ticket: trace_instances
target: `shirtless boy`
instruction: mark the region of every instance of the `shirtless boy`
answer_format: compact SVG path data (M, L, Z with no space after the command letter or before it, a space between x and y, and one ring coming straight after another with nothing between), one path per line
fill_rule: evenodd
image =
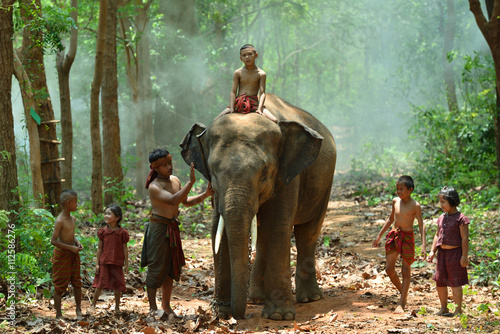
M60 196L60 200L63 210L56 219L52 236L51 243L54 247L53 262L54 305L56 310L56 318L62 318L61 305L61 298L70 281L73 287L75 299L77 317L84 315L81 311L81 292L80 259L79 252L83 250L83 246L75 237L75 219L70 213L76 211L78 199L76 191L70 190L63 190Z
M234 73L229 105L217 118L223 115L234 112L239 113L245 113L256 112L277 123L276 117L269 112L264 106L266 95L265 91L266 87L266 73L261 69L255 65L255 61L258 57L258 53L253 45L249 44L245 44L240 49L240 59L245 65L241 68L237 69ZM260 90L260 97L257 96Z
M147 291L150 307L150 313L154 314L157 310L156 297L157 288L162 288L162 309L168 314L175 314L170 305L170 301L173 284L173 280L179 280L182 267L185 263L180 237L178 216L180 203L187 207L196 205L213 194L210 182L205 193L194 196L188 197L189 192L196 181L194 167L191 163L190 180L183 186L178 178L172 174L173 170L172 158L168 151L161 149L155 149L149 154L149 158L151 170L146 183L152 207L150 222L146 227L141 257L141 267L148 266L146 281Z
M409 176L401 176L397 181L397 193L398 197L394 198L392 204L392 211L390 216L385 223L373 243L373 247L378 247L381 238L394 221L394 228L387 234L385 247L386 251L386 271L392 282L401 294L399 302L394 312L397 313L403 313L407 300L410 282L411 272L411 265L415 260L415 245L413 227L415 218L417 219L421 237L421 253L424 257L426 253L425 232L420 204L411 198L411 194L414 189L414 184L413 179ZM396 261L400 253L403 260L402 269L402 283L395 271Z

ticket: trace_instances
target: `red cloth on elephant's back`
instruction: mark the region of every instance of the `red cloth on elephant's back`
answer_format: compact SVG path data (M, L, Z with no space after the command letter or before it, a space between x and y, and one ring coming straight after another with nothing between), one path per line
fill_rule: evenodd
M236 98L234 108L234 112L239 113L244 113L244 114L257 111L259 104L258 96L249 96L245 94L242 94Z

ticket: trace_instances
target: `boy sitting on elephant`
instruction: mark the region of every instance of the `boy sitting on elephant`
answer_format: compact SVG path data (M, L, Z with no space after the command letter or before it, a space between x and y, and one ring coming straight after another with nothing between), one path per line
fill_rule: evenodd
M223 115L234 112L239 113L246 113L255 112L261 114L277 124L277 118L264 107L264 103L266 98L265 88L266 84L266 73L255 65L255 61L258 56L258 53L253 45L249 44L245 44L240 49L240 60L246 65L236 70L233 75L233 81L230 96L230 104L217 118ZM260 98L257 96L260 90Z

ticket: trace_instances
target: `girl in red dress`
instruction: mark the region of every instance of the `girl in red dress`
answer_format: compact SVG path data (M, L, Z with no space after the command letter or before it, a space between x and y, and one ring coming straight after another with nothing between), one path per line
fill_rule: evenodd
M468 278L467 267L469 263L468 257L469 241L469 219L462 213L457 208L460 202L458 192L453 188L444 187L439 193L440 205L444 212L439 218L437 222L438 226L433 242L431 251L426 259L431 263L437 250L437 263L435 276L433 278L436 282L438 295L440 300L441 308L436 315L447 316L454 316L462 313L462 303L463 295L462 286L468 284ZM448 286L450 286L452 291L453 299L456 305L454 314L449 313L448 304Z
M98 230L99 243L97 253L97 261L96 274L93 285L96 289L93 297L92 304L88 311L89 313L93 313L98 299L103 289L114 290L115 300L115 312L119 312L119 308L121 292L126 291L123 266L125 266L125 271L128 271L128 253L127 244L129 240L129 233L119 225L122 218L122 209L117 205L112 204L105 209L104 216L104 220L108 226Z

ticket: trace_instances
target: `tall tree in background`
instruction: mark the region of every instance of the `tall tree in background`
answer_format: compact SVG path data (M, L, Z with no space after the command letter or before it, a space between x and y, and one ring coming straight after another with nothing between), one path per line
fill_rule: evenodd
M181 2L174 0L160 0L159 12L162 16L166 37L163 42L163 51L157 57L158 67L155 72L158 78L158 95L155 111L155 132L157 144L161 146L180 142L192 123L193 109L195 97L193 86L195 79L195 70L202 61L193 61L195 56L202 54L201 49L193 40L200 34L196 21L195 0L186 0Z
M97 37L94 72L94 76L91 87L90 106L90 127L92 147L92 162L91 207L93 213L97 215L102 212L103 207L102 202L102 154L100 130L99 103L99 98L103 74L103 55L105 44L106 30L107 12L108 0L101 0L99 8L99 21Z
M443 49L443 69L446 97L448 104L448 109L451 111L457 111L458 106L455 81L452 64L448 60L448 55L453 49L455 34L455 27L456 21L454 0L447 0L446 5L446 19L442 3L438 1L437 3L440 9L441 13L440 31L442 32L444 38Z
M108 0L108 4L106 26L106 33L103 64L103 76L101 100L102 110L102 119L103 129L102 133L103 141L103 174L105 182L105 189L110 189L123 182L123 174L121 164L121 148L119 118L118 107L118 89L117 66L116 36L117 30L117 0ZM104 204L108 205L115 201L113 197L113 193L109 191L105 191Z
M58 211L59 198L62 188L61 183L59 150L57 146L59 142L56 135L56 126L57 122L54 118L54 114L46 80L44 61L44 42L43 29L41 29L42 15L41 0L22 0L20 4L21 16L24 23L22 46L16 51L21 63L15 63L15 67L22 66L21 72L27 74L20 83L21 90L25 90L22 99L29 98L29 102L25 104L25 108L30 105L30 113L33 117L40 118L40 123L38 127L40 160L44 194L47 198L50 209L54 213Z
M495 66L496 79L497 99L494 114L495 139L496 143L496 156L497 178L496 183L500 186L500 0L486 0L487 11L489 19L486 18L481 8L480 1L478 0L469 0L470 10L473 14L479 28L490 48Z
M124 15L120 20L120 34L124 43L124 50L126 58L126 67L128 82L130 86L135 117L136 125L135 131L136 145L136 192L139 197L145 197L145 192L144 181L147 175L148 156L147 153L153 149L155 145L154 137L152 93L150 43L149 36L151 27L148 16L152 4L152 0L145 2L138 0L134 0L128 3L133 6L135 11L135 15L126 17Z
M62 140L62 166L61 170L62 178L65 180L64 187L68 189L72 189L72 169L73 147L73 127L71 105L71 99L69 81L69 74L76 55L78 38L78 30L75 26L71 31L70 43L67 54L65 54L65 49L57 53L56 66L58 74L60 97ZM78 17L78 0L71 0L71 17L76 25Z
M18 187L16 156L15 146L14 125L12 110L11 93L13 69L13 44L12 40L13 32L13 19L12 12L13 0L9 1L2 1L0 8L0 85L0 119L2 119L2 125L0 128L0 210L16 211L19 200L19 195L14 189Z

